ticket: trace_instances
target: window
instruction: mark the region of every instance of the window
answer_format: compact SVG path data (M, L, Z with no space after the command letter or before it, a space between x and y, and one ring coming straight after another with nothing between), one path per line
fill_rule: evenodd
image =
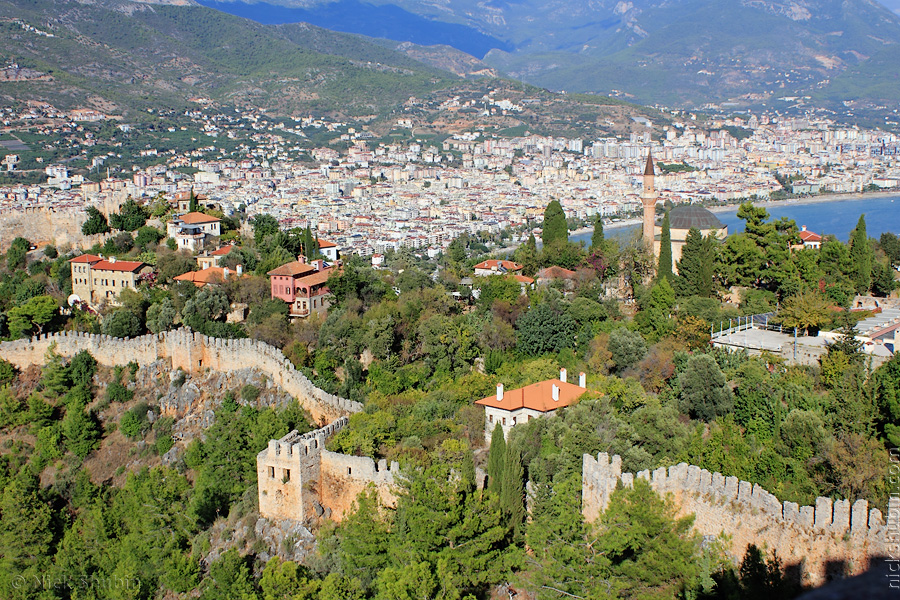
M514 415L514 417L512 417L512 424L515 425L517 421L517 419Z
M493 414L489 415L489 422L492 423L493 423L493 415L491 415Z
M274 478L275 476L275 467L273 466L269 466L268 469L268 473L270 478Z
M505 426L506 424L506 417L503 417L502 420L502 425Z
M283 469L283 482L286 483L290 481L290 470L288 469Z
M352 469L353 468L349 467L347 469L347 474L350 475L352 474Z

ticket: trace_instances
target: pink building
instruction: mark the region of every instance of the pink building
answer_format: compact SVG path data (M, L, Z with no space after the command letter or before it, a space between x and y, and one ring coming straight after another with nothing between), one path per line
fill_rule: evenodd
M304 257L300 256L298 260L281 266L267 273L270 278L272 299L281 299L289 304L289 314L293 317L307 317L313 313L324 313L330 305L331 294L326 284L328 278L336 267L326 266L324 260L317 260L307 264Z

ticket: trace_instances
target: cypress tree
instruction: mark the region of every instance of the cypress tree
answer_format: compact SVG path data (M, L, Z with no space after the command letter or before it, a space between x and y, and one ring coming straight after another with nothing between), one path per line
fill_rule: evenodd
M506 444L502 426L498 422L493 430L489 452L487 468L488 472L488 489L498 494L501 494L503 476L506 459Z
M659 258L657 273L657 279L660 280L664 278L671 282L674 276L672 269L672 253L669 212L666 211L662 224Z
M872 268L874 260L874 254L868 239L864 213L859 218L857 226L851 234L850 242L851 278L858 293L864 293L868 291L871 285L872 273Z
M524 474L520 451L511 445L507 445L505 452L500 494L501 508L508 519L510 529L518 535L525 517L524 494L523 484Z
M602 220L602 218L599 214L595 216L594 224L594 228L591 240L590 250L591 252L601 250L605 237Z
M193 186L190 191L189 202L189 212L195 212L199 211L199 206L198 201L194 193Z
M545 209L542 236L542 241L545 248L556 242L560 241L564 242L568 241L568 232L565 214L560 204L557 200L552 200Z

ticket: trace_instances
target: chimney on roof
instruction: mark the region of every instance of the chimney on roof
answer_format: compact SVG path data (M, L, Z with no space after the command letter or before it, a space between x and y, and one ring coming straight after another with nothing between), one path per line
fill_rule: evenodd
M243 271L242 266L243 265L240 264L236 265L236 272L237 276L241 276Z
M586 375L584 372L580 372L579 375L579 381L578 385L582 388L586 388Z
M115 258L117 257L114 256L110 257L109 262L114 263L115 263L117 259Z
M806 231L807 229L808 228L804 225L801 226L801 231Z
M301 254L302 255L298 255L297 260L300 264L306 264L306 260L305 256Z
M565 383L567 382L567 371L564 367L560 369L560 373L559 380Z
M552 384L551 391L552 395L552 399L555 401L559 401L559 387L554 384Z
M496 393L497 401L499 402L503 400L504 392L504 386L502 383L498 383L500 384L497 384L497 395Z
M228 268L226 266L223 270L223 279L227 280L230 272Z

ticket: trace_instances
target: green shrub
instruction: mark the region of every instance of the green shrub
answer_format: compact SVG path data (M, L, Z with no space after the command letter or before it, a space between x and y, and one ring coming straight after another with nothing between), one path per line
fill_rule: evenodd
M260 390L255 386L251 384L247 384L242 387L241 392L241 396L243 400L249 403L255 402L258 398L260 394Z

